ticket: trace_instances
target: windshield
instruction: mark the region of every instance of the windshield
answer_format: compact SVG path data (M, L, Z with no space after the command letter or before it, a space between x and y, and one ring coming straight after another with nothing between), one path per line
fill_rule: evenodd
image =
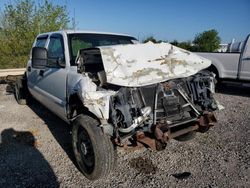
M75 34L68 34L69 43L70 61L71 65L75 65L75 59L77 55L78 50L81 49L90 48L98 46L116 45L121 44L133 44L136 40L134 37L117 35L103 34L77 34L73 33Z

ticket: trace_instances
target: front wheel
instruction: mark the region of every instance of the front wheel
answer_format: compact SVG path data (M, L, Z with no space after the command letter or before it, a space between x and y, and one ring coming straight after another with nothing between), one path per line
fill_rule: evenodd
M81 171L87 178L91 180L95 180L103 177L108 175L113 169L115 164L115 152L114 147L108 135L104 134L99 126L99 122L95 119L89 116L85 115L81 115L73 122L72 135L72 140L73 148L76 160Z

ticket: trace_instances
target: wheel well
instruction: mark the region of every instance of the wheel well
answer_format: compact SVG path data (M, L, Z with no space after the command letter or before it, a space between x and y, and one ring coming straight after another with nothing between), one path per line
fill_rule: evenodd
M206 69L214 73L215 74L217 79L219 79L219 73L217 68L213 65L212 64L209 68L208 66L208 69Z
M82 101L77 94L78 93L75 93L71 95L70 96L68 101L67 116L70 120L71 119L76 116L80 114L83 114L88 115L93 118L98 120L99 122L99 120L93 113L89 111L87 107L85 107Z

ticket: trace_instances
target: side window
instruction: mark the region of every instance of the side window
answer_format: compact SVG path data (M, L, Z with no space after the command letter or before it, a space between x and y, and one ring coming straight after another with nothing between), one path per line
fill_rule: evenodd
M35 45L35 47L45 47L45 46L47 39L48 38L37 38Z
M53 37L53 35L50 39L50 41L48 47L48 67L59 67L58 64L59 61L62 61L65 65L64 50L63 39L60 37Z

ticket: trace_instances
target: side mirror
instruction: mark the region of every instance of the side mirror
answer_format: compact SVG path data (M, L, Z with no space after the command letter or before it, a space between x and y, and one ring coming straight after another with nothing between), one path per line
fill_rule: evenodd
M33 47L32 50L32 67L38 69L44 69L46 67L48 59L47 54L47 50L46 48L38 47Z

